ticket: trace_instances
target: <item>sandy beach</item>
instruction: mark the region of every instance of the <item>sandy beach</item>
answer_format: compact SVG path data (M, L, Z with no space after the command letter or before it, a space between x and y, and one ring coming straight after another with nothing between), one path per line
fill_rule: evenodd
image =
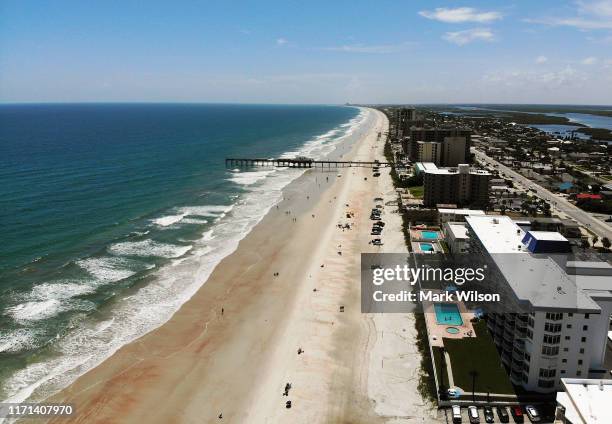
M387 170L383 169L379 178L374 178L370 168L347 168L329 172L309 171L285 189L285 199L267 215L241 243L236 251L221 262L206 283L166 324L126 346L50 400L75 404L77 414L70 422L88 423L109 422L186 423L218 422L247 423L369 423L435 422L437 411L422 400L417 390L420 359L416 346L413 316L403 314L367 315L360 312L360 252L406 252L401 227L401 218L394 210L395 193ZM387 130L387 118L379 111L371 111L372 116L359 130L362 138L342 157L360 160L383 159L384 138L376 135ZM375 204L374 197L384 197L383 220L387 223L383 236L384 247L371 246L369 211ZM351 230L342 230L337 224L351 224ZM292 384L287 396L282 396L287 383ZM293 402L290 410L284 406L287 400Z

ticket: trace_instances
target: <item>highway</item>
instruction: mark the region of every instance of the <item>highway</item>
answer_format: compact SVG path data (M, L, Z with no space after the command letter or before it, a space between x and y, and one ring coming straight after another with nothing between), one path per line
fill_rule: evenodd
M532 188L538 196L547 201L553 206L572 218L592 232L599 236L600 239L606 237L612 241L612 227L601 221L595 218L588 213L577 207L564 198L558 196L511 169L491 158L482 152L475 149L471 149L479 161L492 165L496 165L496 169L510 177L521 184L527 189Z

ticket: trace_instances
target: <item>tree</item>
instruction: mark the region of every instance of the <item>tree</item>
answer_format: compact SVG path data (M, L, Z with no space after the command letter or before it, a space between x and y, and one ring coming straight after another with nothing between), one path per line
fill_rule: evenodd
M586 249L590 247L590 243L589 243L588 239L583 239L581 242L581 247L584 249Z
M602 240L602 244L604 248L609 249L611 247L611 243L609 239L606 237L605 236Z

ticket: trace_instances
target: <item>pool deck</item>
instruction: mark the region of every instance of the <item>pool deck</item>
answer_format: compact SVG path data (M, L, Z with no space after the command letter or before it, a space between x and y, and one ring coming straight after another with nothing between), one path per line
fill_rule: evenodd
M439 228L422 228L424 229L416 228L410 228L410 239L414 242L419 241L426 242L430 242L434 243L444 238ZM427 238L422 235L422 231L429 232L434 232L438 235L434 238Z
M430 254L443 252L443 250L441 246L435 241L411 241L412 251L416 253L423 254ZM421 249L420 244L423 243L428 243L432 245L434 250L430 251L426 251Z
M432 346L443 347L443 338L460 339L469 337L468 332L475 338L475 332L470 320L474 317L474 313L468 310L462 302L441 302L444 303L453 303L457 305L459 309L463 323L462 325L450 325L438 324L433 303L442 303L440 302L433 302L423 301L422 304L429 336L429 341ZM446 327L453 327L461 330L456 334L451 334L446 331ZM435 293L444 293L440 290L431 290Z

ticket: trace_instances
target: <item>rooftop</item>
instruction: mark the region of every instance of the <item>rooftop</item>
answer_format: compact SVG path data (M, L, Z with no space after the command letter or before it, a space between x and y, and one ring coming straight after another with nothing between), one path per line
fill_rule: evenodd
M560 380L566 391L557 393L557 401L566 408L566 418L575 423L587 423L600 424L612 422L612 409L609 408L610 399L612 399L612 380L580 379L566 379L564 378Z
M543 255L535 256L528 254L494 254L492 258L520 303L528 305L539 310L570 311L578 311L582 313L600 313L602 308L584 292L578 288L576 284L552 258Z
M558 241L562 241L566 242L568 241L564 236L557 232L539 231L529 231L529 234L534 238L538 240Z
M454 239L457 240L464 240L469 238L468 235L466 224L462 223L448 223L446 224L449 230L452 234Z
M518 226L507 216L467 216L466 221L476 236L490 254L501 253L516 253L525 252L527 248L522 244L522 240L525 234L523 230Z
M456 209L438 208L438 212L444 214L466 215L485 215L485 212L483 210L463 209Z

